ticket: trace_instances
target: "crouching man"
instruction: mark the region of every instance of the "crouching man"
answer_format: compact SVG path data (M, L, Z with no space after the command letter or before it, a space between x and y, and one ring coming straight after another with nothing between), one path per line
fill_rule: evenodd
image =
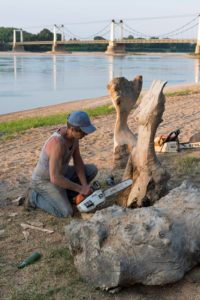
M74 196L78 194L89 195L91 191L89 184L97 174L97 167L92 164L84 165L79 149L79 140L83 138L87 135L95 131L96 129L92 124L86 112L78 111L70 114L67 120L67 126L62 127L52 134L43 146L38 162L32 174L32 185L27 195L26 202L26 207L40 208L53 215L60 217L65 217L73 215L72 201ZM73 158L73 166L69 165L70 158Z

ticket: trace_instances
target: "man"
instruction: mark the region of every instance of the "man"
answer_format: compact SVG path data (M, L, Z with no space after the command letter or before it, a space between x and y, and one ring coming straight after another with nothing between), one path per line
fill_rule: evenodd
M52 134L48 140L45 143L42 149L39 160L32 174L32 186L28 194L27 206L35 208L38 207L58 217L65 217L73 215L72 201L74 196L78 194L89 195L91 191L89 183L97 174L97 168L94 164L84 165L79 149L79 140L83 138L87 135L95 131L96 129L91 123L89 117L86 112L78 111L70 114L67 121L67 126L62 127ZM73 159L74 166L69 166L69 162L72 157Z

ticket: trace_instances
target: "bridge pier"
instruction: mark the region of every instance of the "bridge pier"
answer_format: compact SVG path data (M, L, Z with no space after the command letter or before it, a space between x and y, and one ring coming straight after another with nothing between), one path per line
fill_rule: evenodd
M24 52L25 50L24 51L24 46L23 45L19 45L15 44L14 46L13 44L12 51L15 52Z
M197 42L195 50L195 54L200 55L200 16L199 14L198 21L198 29L197 38Z
M111 23L110 40L107 49L105 53L108 55L125 55L126 51L125 50L125 45L119 41L123 39L123 22L121 19L119 23L114 21L113 19ZM118 40L115 39L115 29L116 25L119 26L120 26L120 39Z
M57 30L60 30L64 28L64 25L59 25L61 26L54 24L53 34L53 38L52 51L53 53L57 53L61 52L59 53L65 52L65 48L63 44L58 43L57 38ZM62 30L61 41L62 43L64 40L64 33Z
M22 44L23 40L23 30L21 29L14 29L13 32L13 40L12 51L15 52L24 52L24 47L23 45L19 45L17 42L17 35L16 37L17 32L20 32L20 41Z
M58 43L52 45L52 52L55 53L59 53L66 52L65 47L63 44L56 44Z
M195 53L196 55L200 55L200 42L199 45L197 44L195 49Z
M109 44L105 53L108 55L124 55L126 54L125 45L122 43L113 41L109 41Z

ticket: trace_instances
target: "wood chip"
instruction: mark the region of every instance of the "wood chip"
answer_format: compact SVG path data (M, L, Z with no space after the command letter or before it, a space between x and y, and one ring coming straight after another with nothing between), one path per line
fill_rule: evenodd
M10 217L14 217L18 215L18 213L12 212L14 213L9 213L8 216Z
M28 231L24 231L22 232L26 241L28 241L28 237L29 239L30 233Z
M93 217L94 213L81 213L81 218L84 220L89 220Z
M27 221L27 223L33 226L43 228L44 226L45 225L41 222L37 221Z
M25 229L31 229L40 231L45 232L51 234L55 232L52 230L47 229L38 227L31 225L23 223L21 223L21 227Z
M25 197L23 196L19 196L19 197L12 201L12 204L16 206L20 206L23 205L24 201L25 201Z

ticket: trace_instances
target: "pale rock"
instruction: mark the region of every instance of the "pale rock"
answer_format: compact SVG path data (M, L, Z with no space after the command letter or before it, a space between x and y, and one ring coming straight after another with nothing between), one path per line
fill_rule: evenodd
M141 283L145 285L161 285L178 281L191 269L195 266L200 263L200 190L185 183L173 190L166 196L162 198L153 206L134 209L123 208L116 205L97 212L94 215L89 221L79 220L75 220L65 227L65 231L69 249L74 257L74 263L79 272L84 279L96 287L107 290L119 287L127 286L131 286L137 283Z

